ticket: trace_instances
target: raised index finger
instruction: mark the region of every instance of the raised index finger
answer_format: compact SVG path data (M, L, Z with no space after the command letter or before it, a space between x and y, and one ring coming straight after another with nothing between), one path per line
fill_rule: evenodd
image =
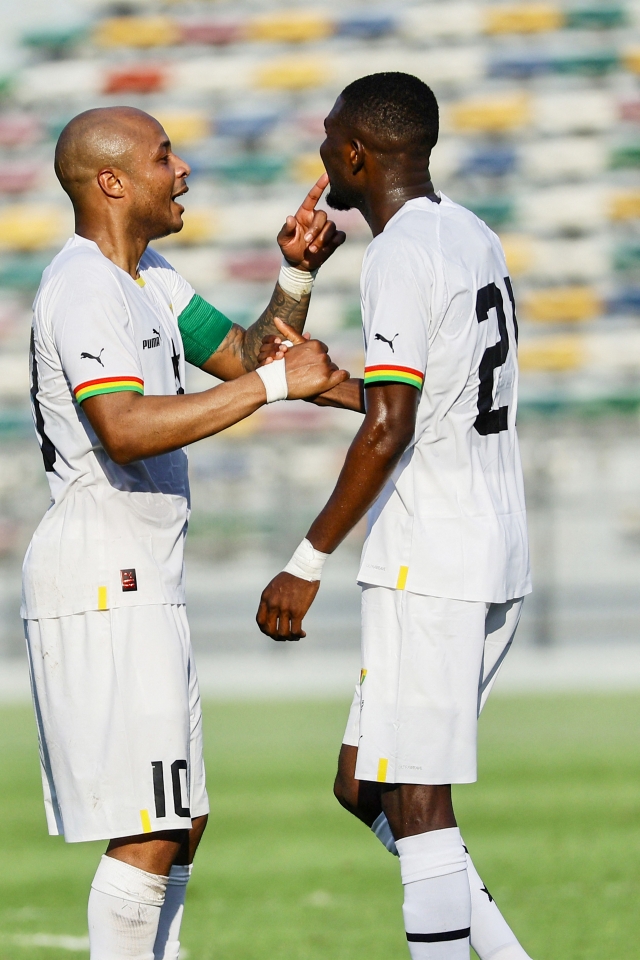
M303 211L309 212L315 210L316 205L321 197L329 182L329 177L325 171L310 190L299 208L298 212Z

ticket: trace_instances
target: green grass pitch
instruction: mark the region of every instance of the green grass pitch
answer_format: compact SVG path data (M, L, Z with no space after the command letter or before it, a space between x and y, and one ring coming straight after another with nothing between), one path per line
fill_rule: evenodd
M336 757L348 702L270 703L205 703L207 762L213 812L189 893L182 939L191 960L407 960L401 920L401 890L396 862L362 826L340 809L330 793ZM550 696L493 697L481 721L480 783L456 789L456 807L463 834L485 882L535 960L610 960L637 955L640 938L640 753L638 749L639 695ZM67 942L76 952L32 940L37 935L84 937L86 895L103 844L71 845L46 837L40 790L34 724L28 707L0 708L0 854L0 960L54 960L87 955L79 938Z

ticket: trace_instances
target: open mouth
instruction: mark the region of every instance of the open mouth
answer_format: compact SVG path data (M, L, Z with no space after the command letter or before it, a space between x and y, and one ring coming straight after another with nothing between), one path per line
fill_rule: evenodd
M173 194L171 198L173 202L177 202L177 198L182 196L187 193L189 189L186 183L180 190ZM182 205L183 204L176 204L184 209Z

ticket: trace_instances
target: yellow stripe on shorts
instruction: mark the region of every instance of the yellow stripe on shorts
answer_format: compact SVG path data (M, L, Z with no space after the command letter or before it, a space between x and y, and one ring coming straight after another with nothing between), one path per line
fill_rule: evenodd
M144 809L140 810L140 814L142 826L143 833L151 833L152 829L148 810Z
M107 586L98 586L98 610L108 610L107 601Z
M388 765L388 759L384 758L379 759L377 774L377 782L386 782L387 773Z
M401 590L405 589L408 574L409 566L400 566L396 587L396 589Z

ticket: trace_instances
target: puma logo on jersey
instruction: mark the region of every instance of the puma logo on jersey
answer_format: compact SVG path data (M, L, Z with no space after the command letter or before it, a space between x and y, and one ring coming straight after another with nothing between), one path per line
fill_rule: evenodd
M376 332L374 339L387 343L390 347L393 353L394 349L393 342L399 334L395 334L391 340L388 339L382 335Z
M104 365L101 359L101 356L104 351L104 348L102 348L98 356L93 355L87 352L81 352L81 359L92 359L97 361L100 365L104 367Z
M143 340L143 349L151 349L160 346L160 332L154 328L152 328L153 333L157 335L153 337L148 339Z

